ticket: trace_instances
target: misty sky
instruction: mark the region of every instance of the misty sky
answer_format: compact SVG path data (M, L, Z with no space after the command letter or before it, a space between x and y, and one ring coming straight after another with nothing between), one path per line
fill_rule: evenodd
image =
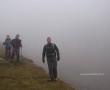
M58 41L63 43L63 40L63 39L68 41L64 41L68 43L73 42L73 47L77 48L91 48L89 47L98 48L109 47L109 42L110 34L109 36L110 30L109 32L110 26L110 5L109 7L110 1L108 0L1 0L0 3L0 31L1 35L0 36L4 36L6 34L10 34L15 35L13 34L19 33L26 38L26 36L31 39L32 38L37 38L37 42L38 38L42 40L41 41L46 37L48 36L52 36L54 38ZM60 39L61 37L61 41Z

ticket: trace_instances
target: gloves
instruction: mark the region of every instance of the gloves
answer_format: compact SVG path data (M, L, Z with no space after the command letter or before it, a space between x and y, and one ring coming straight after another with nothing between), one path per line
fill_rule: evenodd
M57 61L60 61L60 57L57 57Z
M42 59L42 62L45 63L45 59Z

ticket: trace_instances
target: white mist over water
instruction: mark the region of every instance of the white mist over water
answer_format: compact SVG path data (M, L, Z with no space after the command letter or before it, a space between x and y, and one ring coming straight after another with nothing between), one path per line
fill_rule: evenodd
M5 38L5 35L10 34L13 39L17 33L19 33L21 37L23 44L23 55L34 60L37 65L44 67L47 71L47 64L43 65L41 59L42 49L44 44L46 44L46 39L49 35L53 38L53 42L55 42L59 48L60 50L61 56L61 60L58 64L59 76L63 79L71 84L81 88L81 90L108 90L110 89L109 85L110 81L110 70L109 72L110 64L110 29L110 1L108 0L2 0L4 1L0 1L0 39L2 42ZM79 75L83 73L104 73L104 76L81 76Z

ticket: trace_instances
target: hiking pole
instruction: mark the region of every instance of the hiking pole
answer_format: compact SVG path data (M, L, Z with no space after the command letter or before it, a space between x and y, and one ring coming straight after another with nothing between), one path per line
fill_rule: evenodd
M2 45L2 51L4 49L4 45L2 43L1 47Z
M22 46L20 51L22 52L20 52L21 54L20 53L21 61L23 59L22 50Z
M3 47L1 48L3 53L2 53L4 57L5 53L4 47L5 49L4 44L3 42L1 46Z

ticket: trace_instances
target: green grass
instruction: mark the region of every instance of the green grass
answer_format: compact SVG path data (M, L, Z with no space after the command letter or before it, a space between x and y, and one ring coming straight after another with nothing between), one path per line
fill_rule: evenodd
M48 76L44 70L42 68L38 67L32 63L28 61L30 60L27 59L23 60L27 62L23 63L25 62L21 63L17 64L18 63L8 63L10 62L6 63L5 60L5 59L3 60L4 59L1 60L0 61L0 90L76 90L72 88L68 85L62 81L58 80L60 81L54 82L49 82L47 81L48 77ZM3 59L3 57L2 55L3 55L1 51L0 54L0 55Z
M0 57L3 58L4 58L4 49L2 48L0 48ZM0 47L1 47L1 46L0 45Z

